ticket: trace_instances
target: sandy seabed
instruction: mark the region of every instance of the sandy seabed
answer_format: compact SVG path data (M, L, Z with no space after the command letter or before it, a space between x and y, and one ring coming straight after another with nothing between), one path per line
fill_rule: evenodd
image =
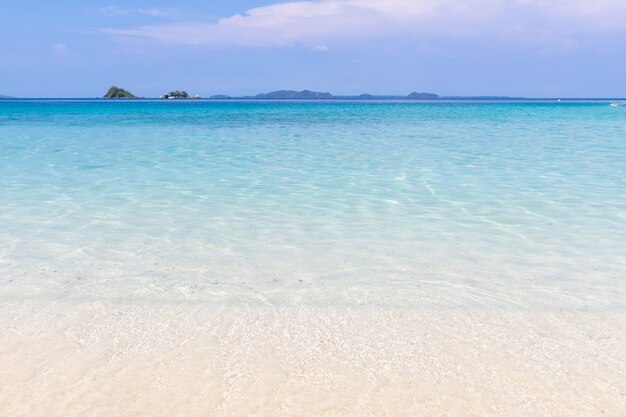
M495 311L428 311L354 307L208 306L204 304L140 304L136 303L15 301L0 303L0 415L4 417L74 417L317 416L626 416L626 315L621 313L517 312Z

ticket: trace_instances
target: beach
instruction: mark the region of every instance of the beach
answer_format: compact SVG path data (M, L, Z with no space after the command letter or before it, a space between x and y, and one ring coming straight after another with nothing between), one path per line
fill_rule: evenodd
M25 303L2 307L2 333L1 378L4 384L1 405L5 415L54 416L200 416L204 415L237 416L245 415L266 416L446 415L451 416L560 416L621 415L626 404L623 391L626 369L623 350L625 321L623 314L566 314L434 312L375 309L241 307L115 304L95 302L74 305Z
M623 113L604 102L555 103L551 102L309 102L192 101L4 100L0 107L0 414L13 417L55 416L395 416L408 415L485 416L621 416L626 408L626 272L626 196L626 120Z

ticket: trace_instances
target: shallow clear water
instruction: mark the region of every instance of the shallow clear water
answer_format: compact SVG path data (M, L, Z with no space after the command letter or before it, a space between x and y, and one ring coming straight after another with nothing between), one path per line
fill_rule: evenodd
M468 103L214 102L0 101L0 298L9 299L138 300L172 302L213 302L403 306L411 308L488 308L625 310L626 302L626 112L603 103Z

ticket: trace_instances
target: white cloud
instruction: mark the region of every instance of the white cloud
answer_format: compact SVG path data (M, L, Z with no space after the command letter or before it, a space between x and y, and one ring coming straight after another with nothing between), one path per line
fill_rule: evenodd
M596 29L619 29L626 28L626 0L516 0L521 6L542 11L555 20L563 20L569 23L580 25L584 27L592 27Z
M62 43L58 43L52 46L52 53L56 56L66 56L70 54L69 48L64 44Z
M312 49L317 52L326 52L330 49L327 46L323 45L314 45Z
M137 11L138 13L153 17L157 17L162 18L168 17L168 13L165 11L161 9L157 8L150 8L146 9L138 9Z
M129 14L130 12L129 10L120 8L116 6L108 6L97 9L101 12L106 15L115 16L121 16Z
M48 55L53 61L51 62L60 63L69 63L75 60L77 56L71 52L70 48L66 45L62 43L55 43L51 48Z
M400 37L421 36L493 36L534 31L558 35L559 31L570 33L589 31L600 31L626 28L626 0L309 0L274 4L251 9L244 13L220 19L216 22L176 22L125 29L104 29L108 34L123 38L132 38L171 44L260 46L286 46L299 44L316 45L325 45L335 40L358 39L392 36Z
M152 8L128 9L122 8L115 6L107 6L99 9L100 12L106 15L111 16L125 16L133 14L140 14L152 17L163 18L169 17L170 13L162 9L156 8Z

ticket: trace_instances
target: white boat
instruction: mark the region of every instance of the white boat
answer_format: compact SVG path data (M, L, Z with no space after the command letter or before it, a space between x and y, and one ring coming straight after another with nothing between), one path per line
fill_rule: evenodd
M626 108L626 103L611 103L611 107L618 108Z

